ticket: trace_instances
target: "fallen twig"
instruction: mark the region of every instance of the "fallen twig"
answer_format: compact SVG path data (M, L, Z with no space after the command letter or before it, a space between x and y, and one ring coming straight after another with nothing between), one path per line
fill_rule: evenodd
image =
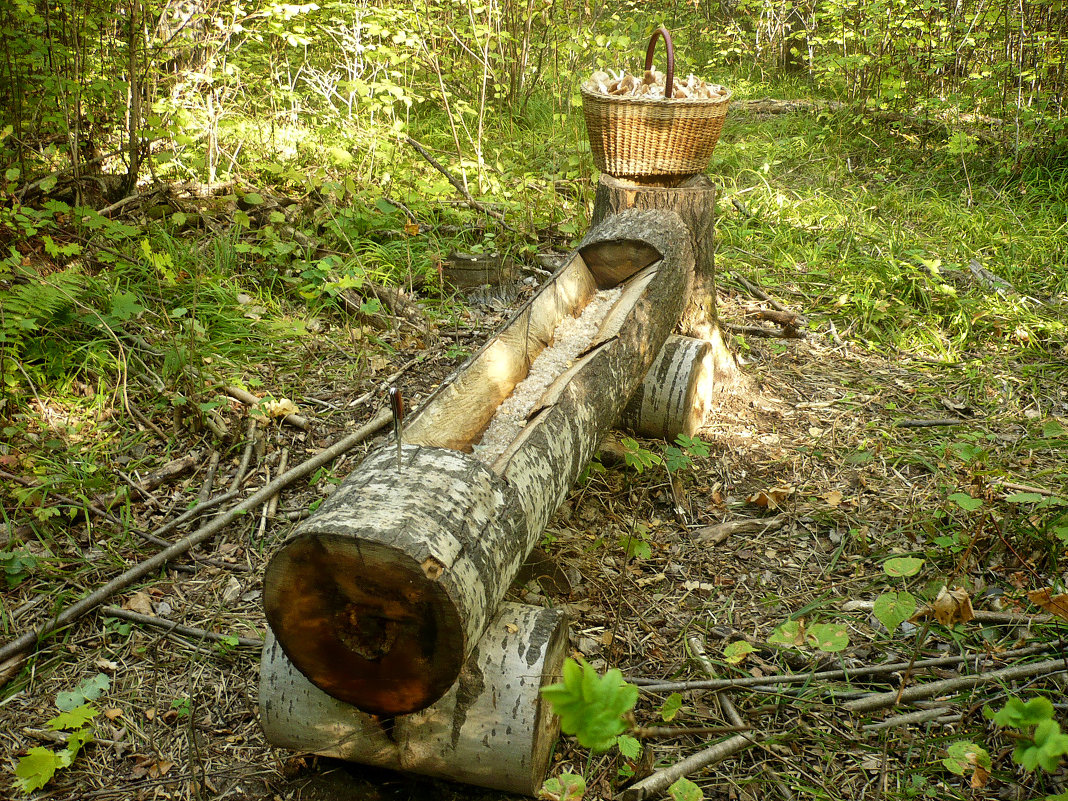
M742 325L721 321L721 325L724 329L733 333L769 338L782 338L799 339L804 338L804 332L799 329L790 327L779 330L771 329L758 326L752 326Z
M185 553L193 547L208 540L239 516L262 503L284 487L305 476L366 440L391 420L390 411L384 410L361 428L275 479L234 507L163 551L131 568L80 600L63 609L54 619L0 646L0 665L30 650L44 637L93 610L120 590L157 571L176 557Z
M263 640L244 637L233 637L193 627L186 626L164 618L147 615L113 606L105 606L100 609L102 615L123 619L151 627L162 629L169 634L175 634L196 639L231 644L235 641L238 646L257 648L263 648Z
M901 691L896 690L876 694L844 703L842 707L848 711L861 713L875 711L893 706L899 703L906 704L918 700L939 696L984 684L996 682L1006 682L1041 675L1050 675L1068 671L1068 663L1064 658L1009 667L987 673L967 675L913 686Z
M406 142L412 147L433 167L444 175L450 183L461 195L470 207L495 219L507 229L520 235L522 233L507 223L503 214L487 207L477 201L463 184L457 179L427 151L425 147L411 137L405 137Z
M640 801L662 792L678 779L722 760L754 744L751 738L745 735L738 734L711 747L692 755L669 767L656 772L623 791L618 797L623 801Z
M946 426L952 426L965 423L966 421L956 418L943 418L941 419L908 419L896 421L894 426L904 428L916 428Z
M193 453L177 459L172 460L147 477L131 482L132 497L139 495L150 498L149 493L167 481L178 476L194 467L199 462L199 453ZM94 498L95 503L106 509L122 497L124 493L120 490L116 490L105 495L99 495Z
M762 518L728 521L718 524L703 526L690 532L696 541L711 544L720 544L732 535L739 534L760 534L776 530L783 527L787 520L786 515L781 515L771 518Z
M730 679L705 679L677 682L666 682L640 678L627 677L627 681L638 685L642 692L669 692L695 690L713 690L782 684L795 684L819 681L851 679L899 672L909 668L946 667L969 663L972 669L980 670L983 661L991 658L987 653L968 656L955 656L939 657L908 662L897 662L845 670L840 669L810 673L787 674L759 677L747 676ZM1065 645L1066 641L1062 639L1056 641L1005 652L997 656L999 660L1020 658L1054 650Z
M926 722L937 719L951 712L950 707L937 707L930 709L924 709L892 717L882 721L861 726L861 731L870 732L883 730L900 726Z

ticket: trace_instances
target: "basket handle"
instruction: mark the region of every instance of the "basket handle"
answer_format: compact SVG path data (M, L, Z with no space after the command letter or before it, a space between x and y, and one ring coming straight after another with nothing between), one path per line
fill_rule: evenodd
M645 61L645 70L651 70L656 43L659 36L663 37L667 55L667 69L665 91L664 98L671 99L673 91L674 67L674 49L671 35L665 27L661 26L653 33L647 49Z

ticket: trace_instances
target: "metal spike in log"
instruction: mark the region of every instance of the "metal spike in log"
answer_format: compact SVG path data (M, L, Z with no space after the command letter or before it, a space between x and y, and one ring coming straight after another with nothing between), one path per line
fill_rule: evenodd
M562 611L504 602L461 672L455 685L433 705L416 713L383 720L336 699L314 686L292 665L269 631L261 659L260 720L269 742L280 747L473 784L506 792L535 795L542 784L560 723L538 692L542 686L559 680L567 644L567 621Z
M268 621L288 659L314 684L332 696L373 714L397 716L427 708L452 686L506 590L551 517L642 380L682 314L693 278L694 258L688 229L674 212L633 209L608 218L584 239L578 252L495 337L474 355L410 418L404 428L403 474L397 475L393 448L376 450L294 534L271 559L265 575L263 597ZM503 400L527 374L531 362L550 341L563 315L578 315L599 286L623 288L588 348L544 391L520 432L490 467L469 454Z

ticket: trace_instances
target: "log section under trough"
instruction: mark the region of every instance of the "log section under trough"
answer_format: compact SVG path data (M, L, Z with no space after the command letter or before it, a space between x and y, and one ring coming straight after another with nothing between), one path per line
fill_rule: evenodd
M509 792L535 795L543 782L559 724L539 692L541 686L559 680L567 645L567 623L562 611L504 602L454 684L440 700L422 711L385 720L363 712L322 692L294 668L269 632L261 659L260 720L268 740L275 746L389 768L465 782Z
M692 280L693 258L688 230L672 212L631 210L609 218L584 240L582 251L414 415L405 430L401 469L392 446L373 452L271 558L264 580L264 603L268 620L286 655L304 675L328 694L374 714L400 715L426 708L452 685L505 592L549 520L644 377L679 318ZM542 393L523 430L489 467L466 453L478 440L500 402L526 374L531 360L553 337L548 321L580 311L598 286L612 286L610 276L621 281L622 294L608 312L590 346ZM602 259L604 250L635 242L610 260Z

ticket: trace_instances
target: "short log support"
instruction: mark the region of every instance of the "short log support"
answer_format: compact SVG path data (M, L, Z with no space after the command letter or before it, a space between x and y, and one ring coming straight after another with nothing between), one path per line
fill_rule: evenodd
M268 740L276 746L367 764L470 783L507 792L535 795L543 782L560 723L540 695L539 687L559 680L567 646L567 618L561 611L504 602L452 687L436 703L416 713L390 718L375 717L336 699L314 686L293 666L269 631L261 660L260 718Z

